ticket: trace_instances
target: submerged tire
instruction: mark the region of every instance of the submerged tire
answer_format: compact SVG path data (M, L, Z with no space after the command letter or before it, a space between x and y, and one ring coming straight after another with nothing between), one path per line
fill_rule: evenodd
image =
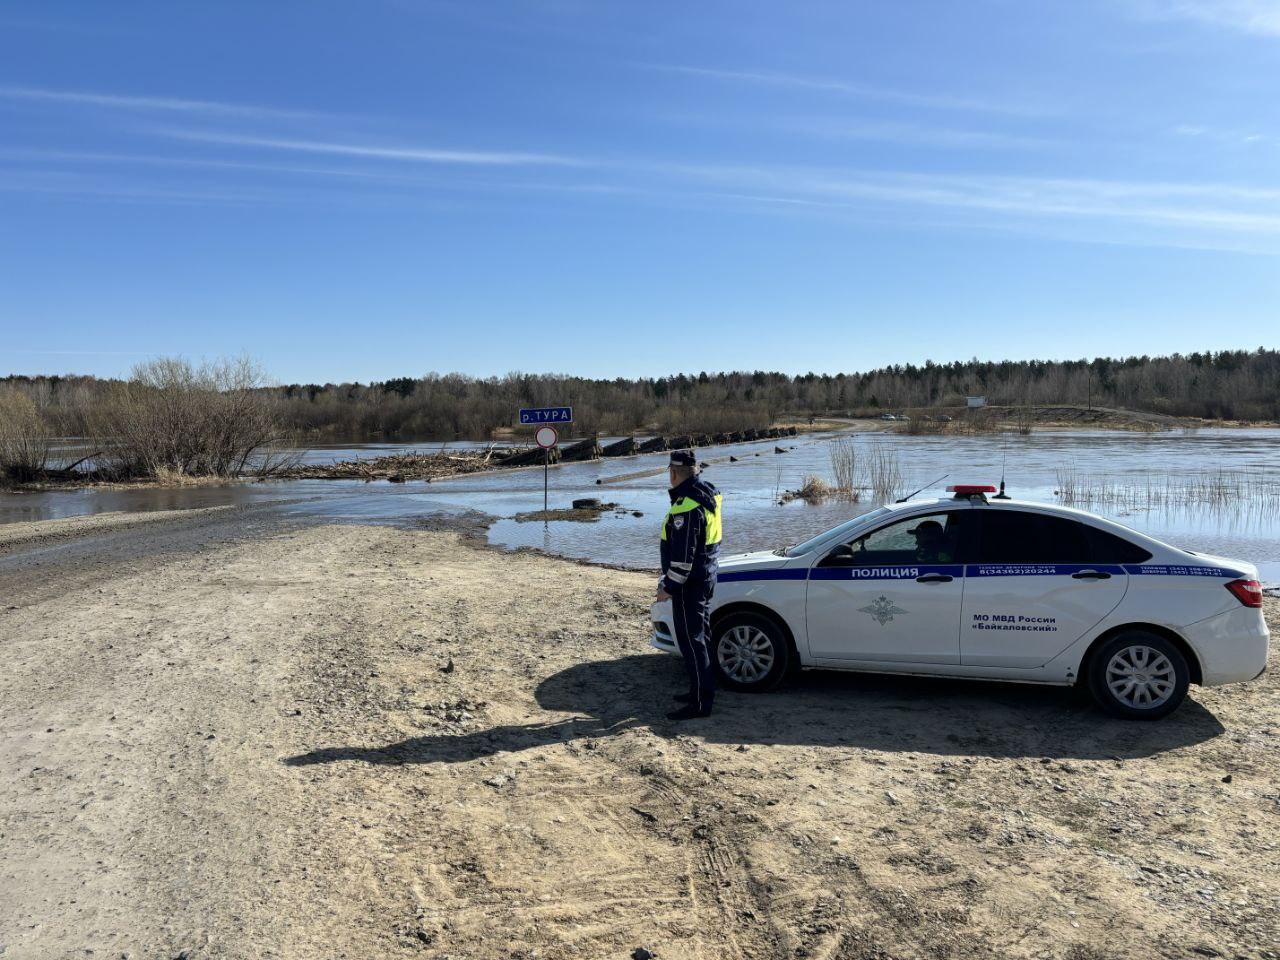
M764 692L775 688L787 674L792 658L789 644L782 628L769 617L749 612L728 614L713 625L711 654L720 684L725 688L741 692Z
M1186 697L1190 681L1190 669L1183 654L1174 643L1161 636L1141 630L1131 630L1119 634L1104 644L1094 653L1089 666L1089 687L1094 698L1103 709L1115 716L1127 719L1157 720L1174 711Z

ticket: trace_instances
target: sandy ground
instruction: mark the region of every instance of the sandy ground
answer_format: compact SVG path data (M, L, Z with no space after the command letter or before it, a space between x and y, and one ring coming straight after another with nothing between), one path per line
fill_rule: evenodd
M169 523L176 520L184 521L231 509L230 507L212 507L195 510L159 511L128 513L110 513L72 517L53 522L41 521L25 521L0 525L0 551L11 551L17 547L32 545L44 547L50 544L75 540L84 536L104 534L142 525L157 523Z
M1280 957L1280 663L1259 683L1204 691L1158 725L1111 721L1067 690L814 674L769 697L724 696L713 719L675 728L661 718L680 676L677 661L645 647L651 577L480 549L447 532L363 526L284 526L265 512L233 509L159 522L55 521L11 535L0 552L0 955L9 958L626 958L643 946L660 958Z

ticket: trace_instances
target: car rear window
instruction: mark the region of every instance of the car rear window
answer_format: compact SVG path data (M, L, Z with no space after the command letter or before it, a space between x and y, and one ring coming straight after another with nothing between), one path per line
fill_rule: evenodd
M1070 519L1023 511L1002 510L980 513L978 554L980 563L1137 563L1150 558L1151 554L1142 548L1110 533Z
M1118 536L1097 528L1083 525L1088 532L1096 557L1089 562L1112 563L1140 563L1151 559L1152 554L1143 548Z

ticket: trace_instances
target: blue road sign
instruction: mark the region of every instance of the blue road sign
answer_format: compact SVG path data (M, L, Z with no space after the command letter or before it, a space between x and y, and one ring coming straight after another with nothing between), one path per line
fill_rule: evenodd
M520 409L520 423L533 425L565 423L573 422L572 406L562 407L526 408Z

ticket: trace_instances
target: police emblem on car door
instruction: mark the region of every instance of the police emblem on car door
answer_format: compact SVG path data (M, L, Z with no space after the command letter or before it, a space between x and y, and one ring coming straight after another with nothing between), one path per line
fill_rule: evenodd
M858 608L860 612L868 614L882 626L894 620L895 616L907 613L907 611L897 606L884 595L880 595L871 605Z

